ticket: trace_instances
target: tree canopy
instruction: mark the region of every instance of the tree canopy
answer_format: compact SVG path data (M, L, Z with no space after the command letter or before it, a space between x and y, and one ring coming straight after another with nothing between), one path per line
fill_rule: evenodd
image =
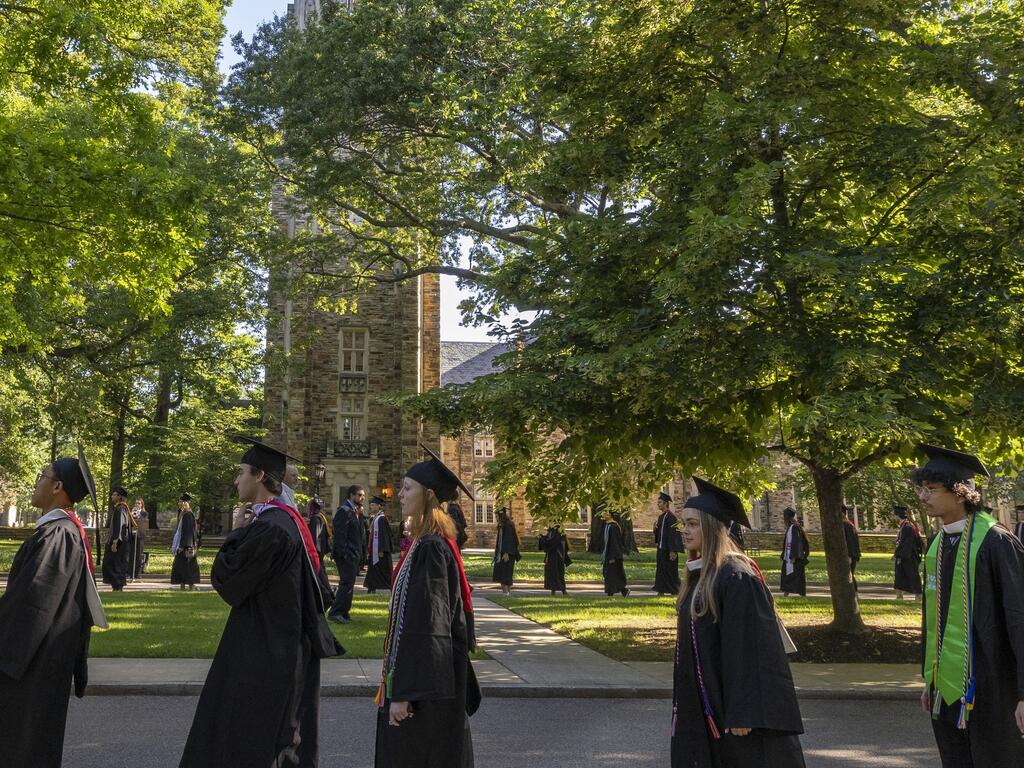
M225 3L221 0L125 3L24 0L0 4L0 292L5 310L0 318L0 410L5 443L0 459L0 488L24 494L41 463L84 442L101 483L149 487L148 500L171 500L182 487L206 487L212 500L226 497L230 470L209 458L212 443L226 456L225 436L255 417L252 401L259 386L257 330L263 319L262 247L270 230L268 178L254 152L223 131L217 62Z
M498 491L524 486L533 513L554 518L577 505L657 485L674 471L701 472L740 488L756 485L767 453L780 451L802 462L813 476L822 518L838 627L860 627L845 561L839 512L843 481L877 460L903 454L922 438L979 449L988 459L1022 463L1024 232L1023 10L1019 3L836 2L805 4L769 0L714 3L484 0L366 0L349 12L329 3L321 21L303 32L285 21L266 26L249 46L229 92L240 132L325 224L292 252L313 281L339 281L354 287L435 271L457 275L479 289L467 316L482 323L506 306L538 311L536 321L516 327L502 373L423 395L412 407L450 429L486 424L508 449L490 468Z

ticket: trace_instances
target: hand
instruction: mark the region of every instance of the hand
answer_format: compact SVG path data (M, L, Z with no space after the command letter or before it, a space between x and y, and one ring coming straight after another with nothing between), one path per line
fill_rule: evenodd
M678 554L674 552L670 553L669 557L671 561L676 561L678 558Z
M751 732L751 728L727 728L725 732L740 737L749 735Z
M389 724L393 726L398 726L404 719L413 717L413 712L409 701L391 702L389 710Z
M501 561L506 563L509 559L509 555L506 553L501 556Z
M930 715L932 705L930 691L928 686L925 686L920 698L920 705L923 712ZM1018 716L1021 711L1020 705L1018 708ZM1018 718L1018 725L1020 722Z
M118 549L119 543L118 541L113 541L111 544L111 552L116 553Z
M1017 726L1024 736L1024 700L1020 700L1015 711L1015 718Z
M244 508L239 508L235 514L232 529L243 527L248 524L249 520L247 520L246 511Z

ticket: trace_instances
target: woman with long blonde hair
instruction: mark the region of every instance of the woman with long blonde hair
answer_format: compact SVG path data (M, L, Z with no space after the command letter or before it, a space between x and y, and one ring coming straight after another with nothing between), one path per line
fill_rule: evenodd
M682 514L683 544L688 554L686 583L678 599L678 631L675 656L671 758L671 768L805 768L798 735L804 730L772 597L756 564L742 553L728 535L732 521L751 527L739 497L702 479L694 478L699 494L688 499Z
M472 498L464 484L434 453L424 448L431 458L408 469L398 496L403 515L411 519L412 544L397 565L393 582L380 685L377 696L378 711L375 768L471 768L474 762L468 717L479 707L480 691L468 657L475 647L471 594L456 540L457 528L444 505L456 499L460 487Z

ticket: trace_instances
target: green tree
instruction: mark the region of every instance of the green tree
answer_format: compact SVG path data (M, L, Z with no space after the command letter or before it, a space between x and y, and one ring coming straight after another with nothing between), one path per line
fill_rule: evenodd
M208 456L173 439L173 431L205 425L226 441L226 433L249 426L259 355L256 333L263 321L264 274L260 252L269 231L269 180L255 154L224 133L216 91L220 78L216 65L224 3L218 0L182 0L126 6L109 1L0 3L0 290L6 310L0 318L0 400L32 407L0 411L0 418L14 437L0 456L0 486L26 488L42 457L72 450L75 439L84 442L104 491L114 483L164 492L163 464L198 478L214 468ZM177 409L187 414L177 425Z
M1022 83L1024 10L1019 3L872 1L806 4L772 0L687 4L672 0L523 2L519 0L366 1L349 14L333 6L304 34L284 21L264 28L249 47L229 93L243 135L321 220L320 234L298 239L291 253L314 282L330 280L350 289L436 271L456 275L479 287L467 317L483 324L505 306L538 311L535 321L513 327L504 372L426 395L410 406L449 429L487 425L508 450L490 466L498 494L520 485L541 517L607 496L613 503L682 469L753 491L767 453L786 453L810 472L821 515L836 630L863 630L846 562L840 510L843 483L882 458L908 453L921 438L961 445L1022 464L1024 299ZM471 267L459 261L468 239Z

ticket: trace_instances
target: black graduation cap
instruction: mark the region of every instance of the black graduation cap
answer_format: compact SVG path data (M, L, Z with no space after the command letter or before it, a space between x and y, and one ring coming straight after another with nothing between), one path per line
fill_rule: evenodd
M461 488L471 500L475 498L466 486L450 468L430 449L421 445L430 457L428 460L415 464L406 472L406 476L433 490L439 501L446 502L455 500L458 495L457 489Z
M111 492L123 497L127 498L129 494L127 490L122 486L116 486L111 489Z
M179 498L179 501L184 502L189 502L193 499L192 498L188 493L182 493Z
M370 499L370 504L377 504L383 507L386 503L385 500L379 496L375 496Z
M664 492L660 492L658 497L659 501L667 502L672 503L672 497L668 494Z
M93 509L98 513L100 508L96 496L95 483L87 460L80 442L77 446L78 452L78 465L80 474L84 482L88 493L93 503Z
M894 505L893 510L895 515L902 518L907 516L907 507L902 505Z
M261 470L268 476L282 482L285 473L288 459L298 463L298 459L248 436L239 435L233 438L237 441L250 446L243 455L240 462L251 466L256 469Z
M698 490L698 495L688 498L684 506L688 508L697 509L710 515L727 527L734 521L747 528L752 527L741 500L739 497L701 478L693 477Z
M922 444L917 447L928 456L929 460L923 468L948 475L960 481L966 481L979 474L985 477L990 477L989 472L977 457L969 454L954 450L926 444Z

